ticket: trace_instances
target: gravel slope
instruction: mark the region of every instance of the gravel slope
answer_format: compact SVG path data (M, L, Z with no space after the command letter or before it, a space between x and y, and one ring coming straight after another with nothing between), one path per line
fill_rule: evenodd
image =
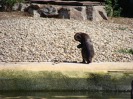
M86 21L70 20L56 19L38 18L40 19L34 18L29 18L21 18L5 19L1 19L0 22L0 62L33 62L60 61L66 61L71 62L75 61L79 62L82 61L81 54L79 49L77 49L78 42L74 40L73 36L77 32L84 32L89 34L93 42L95 51L95 57L93 58L93 62L129 62L133 61L133 55L131 54L120 53L119 50L124 49L133 49L133 28L127 25L116 24L114 23L109 23L108 21L102 22L94 22Z

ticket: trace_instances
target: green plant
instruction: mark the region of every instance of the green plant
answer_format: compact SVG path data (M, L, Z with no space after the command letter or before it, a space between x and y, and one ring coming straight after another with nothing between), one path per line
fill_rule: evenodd
M5 10L12 10L12 6L16 3L20 3L26 0L2 0L2 5L5 6Z
M133 49L120 49L119 51L120 53L131 54L133 55Z
M105 8L108 16L113 17L114 16L115 17L119 17L121 13L122 9L120 6L119 1L120 0L105 0L105 5L106 3Z
M118 27L119 30L123 30L123 31L127 29L127 27Z

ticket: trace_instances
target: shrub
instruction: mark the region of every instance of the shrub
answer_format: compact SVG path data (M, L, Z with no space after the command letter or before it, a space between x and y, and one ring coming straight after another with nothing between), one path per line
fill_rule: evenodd
M119 17L121 14L122 8L120 7L119 0L105 0L105 5L106 3L105 8L108 16L113 17L114 16L115 17Z
M20 3L24 1L25 0L2 0L2 4L5 10L7 11L11 11L12 10L12 6L16 3Z
M119 50L120 53L131 54L133 55L133 49L123 49Z

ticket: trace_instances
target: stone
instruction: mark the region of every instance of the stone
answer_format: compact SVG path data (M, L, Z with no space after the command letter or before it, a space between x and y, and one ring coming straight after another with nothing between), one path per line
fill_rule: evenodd
M38 10L35 10L31 8L29 8L28 11L28 13L34 17L40 17L40 13L39 15Z
M104 8L104 6L93 6L93 10L92 14L93 16L92 20L94 21L98 21L107 20L108 19L107 14Z
M40 7L37 5L32 5L28 6L24 11L27 12L34 17L40 17L40 15L39 11Z
M12 6L12 10L15 11L19 10L20 6L20 3L16 3Z
M93 6L91 4L90 6L86 6L86 10L87 18L88 20L92 20L93 16L92 17Z
M70 19L70 9L66 7L63 7L58 10L59 16L59 18L68 19Z
M33 10L33 17L40 17L40 15L37 10Z
M12 10L15 11L25 11L23 10L30 6L31 5L24 3L16 3L12 6Z
M35 10L39 10L41 8L37 5L31 5L27 7L23 10L26 12L28 12L29 9Z
M23 11L29 6L31 5L24 3L20 3L19 11Z
M78 6L80 7L75 7L70 9L70 19L82 20L86 20L87 18L86 11L86 7L84 6Z
M133 33L130 32L133 31L133 30L129 25L120 24L113 23L109 21L108 22L102 21L104 22L97 22L73 20L57 19L51 18L53 19L45 18L35 18L37 19L27 17L19 18L14 18L7 16L6 20L1 18L0 23L0 41L1 39L0 46L0 62L29 62L33 61L35 62L37 61L44 62L50 61L55 58L56 59L62 61L66 61L70 62L74 61L81 62L82 60L81 53L79 49L78 51L76 44L77 46L78 42L75 42L73 36L76 32L81 31L89 34L92 39L94 46L95 51L96 54L93 61L96 62L133 62L133 56L132 54L120 53L119 50L122 49L133 49ZM122 25L123 28L127 28L124 31L119 29L121 25ZM133 19L129 21L133 22Z
M57 10L55 7L51 6L46 6L40 9L40 13L42 17L53 17L57 15L58 15Z
M86 7L84 6L76 6L72 7L71 5L71 7L67 6L68 7L64 7L60 8L58 12L59 12L59 18L70 19L82 20L86 20L87 19L86 12Z
M62 7L58 10L59 16L59 18L68 19L85 20L87 20L98 21L107 20L108 18L106 12L104 8L104 6L94 6L90 5L88 6L70 6Z

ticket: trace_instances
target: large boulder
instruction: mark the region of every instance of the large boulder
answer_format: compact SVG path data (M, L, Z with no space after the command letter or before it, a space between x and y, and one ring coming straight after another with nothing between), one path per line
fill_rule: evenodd
M86 20L87 18L86 11L86 7L84 6L78 6L80 7L75 7L70 9L70 19L82 20Z
M58 10L59 16L59 18L69 19L84 20L89 20L98 21L107 20L108 18L106 12L104 8L104 6L95 6L89 5L91 6L69 6L63 7Z
M31 14L32 16L37 17L42 17L55 18L70 19L83 20L87 20L98 21L107 20L108 18L106 12L104 8L105 7L100 5L100 6L89 5L83 6L68 6L52 5L41 5L35 4L37 5L33 4L35 5L31 5L27 7L24 11L25 11Z
M92 14L93 16L92 20L94 21L98 21L107 20L108 19L107 14L105 10L104 6L93 6L93 10Z
M86 14L86 7L84 6L73 6L75 7L71 6L72 7L66 6L68 7L64 7L60 8L58 12L59 12L59 18L71 19L82 20L86 20L87 19Z

